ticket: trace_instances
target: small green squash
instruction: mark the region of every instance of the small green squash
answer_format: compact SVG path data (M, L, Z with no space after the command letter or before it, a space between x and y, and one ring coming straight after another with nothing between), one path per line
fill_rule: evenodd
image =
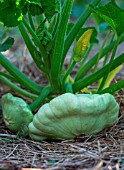
M5 123L8 128L12 131L16 133L18 133L22 136L27 136L28 134L28 127L29 123L33 120L33 115L29 107L24 100L18 97L15 97L11 94L9 93L2 96L2 102L3 118Z
M73 139L78 136L82 134L91 135L91 134L95 134L101 131L105 128L110 126L117 122L118 118L119 108L119 106L115 99L112 95L107 93L102 95L96 94L79 94L75 95L70 93L66 93L64 94L59 96L55 98L48 103L44 104L35 115L32 122L29 125L29 133L30 137L34 140L40 141L51 138L69 139Z

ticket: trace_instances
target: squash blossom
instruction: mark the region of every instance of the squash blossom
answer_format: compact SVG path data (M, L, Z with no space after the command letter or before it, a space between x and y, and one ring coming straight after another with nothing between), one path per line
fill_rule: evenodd
M86 52L89 47L89 42L93 31L94 30L90 29L85 32L84 33L79 39L76 44L73 50L73 60L77 62L80 62L82 58Z

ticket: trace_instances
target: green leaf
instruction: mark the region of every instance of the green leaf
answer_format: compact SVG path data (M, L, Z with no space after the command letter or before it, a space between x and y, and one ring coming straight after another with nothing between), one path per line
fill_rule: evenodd
M6 51L7 50L12 47L12 46L14 43L14 38L10 37L9 37L1 44L0 45L0 52Z
M111 28L108 23L104 22L106 21L104 20L95 13L93 13L92 16L93 21L95 22L98 28L99 32L108 31L106 30L111 30Z
M95 8L92 6L90 6L95 13L96 13L111 26L118 36L120 36L124 31L124 10L123 10L117 6L114 2L109 2L109 3L103 6L96 8Z
M0 10L1 10L9 6L9 0L4 1L6 0L0 0Z
M40 0L32 0L28 1L30 4L35 4L40 5Z
M50 32L48 30L46 26L46 20L45 20L41 21L41 22L36 30L36 34L40 40L43 46L45 47L49 46L48 45L52 40L52 36Z
M23 14L26 14L29 9L32 9L28 7L31 5L32 7L32 4L34 8L36 8L34 11L36 13L38 10L37 9L38 8L40 7L37 5L40 5L40 0L29 0L31 1L27 0L26 1L24 0L0 0L0 22L4 24L4 26L10 27L14 27L18 25L22 20ZM36 7L37 6L38 6L37 8Z
M47 19L50 20L53 16L55 14L60 12L60 0L44 0L46 1L42 0L41 1L41 5L43 9Z
M50 20L53 16L55 14L60 12L60 0L50 0L52 1L46 0L47 1L41 0L7 0L0 0L0 23L2 23L5 25L3 26L12 27L17 26L22 20L23 15L25 15L29 10L32 15L39 15L43 13L44 13L47 19Z
M9 5L5 8L1 10L0 11L0 22L1 22L5 25L3 26L12 27L16 26L21 22L22 18L22 11L18 8L17 7L15 3L9 3Z
M29 1L28 2L28 9L26 10L29 10L31 14L31 15L36 16L34 15L39 15L43 13L43 11L40 0L31 0Z
M29 10L31 14L32 16L33 14L33 16L42 14L44 12L42 8L38 5L30 4L29 6Z

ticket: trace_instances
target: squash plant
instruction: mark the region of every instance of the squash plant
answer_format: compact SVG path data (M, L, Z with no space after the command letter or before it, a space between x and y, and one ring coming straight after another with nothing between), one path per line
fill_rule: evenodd
M124 79L110 86L110 82L117 72L119 71L124 60L124 53L116 58L115 56L118 45L124 40L123 28L124 20L124 10L121 9L112 1L105 5L99 6L100 0L93 0L76 22L74 25L69 20L74 0L66 0L62 5L61 0L25 0L27 1L21 0L0 0L0 23L7 27L18 27L28 49L32 57L34 62L41 72L45 75L49 82L49 86L42 86L30 79L23 73L1 53L1 52L10 48L13 44L13 38L9 37L6 41L0 44L0 64L8 71L8 74L0 72L0 79L14 90L24 96L32 99L34 101L28 107L32 111L40 107L42 103L52 96L55 95L67 93L77 93L89 87L93 83L98 81L98 88L89 92L99 94L106 93L110 93L112 94L124 87ZM107 34L98 53L91 58L88 62L86 62L89 54L92 50L94 43L98 42L96 28L92 27L83 27L88 18L90 17L91 13L95 13L109 24L111 30L107 30L106 34ZM67 70L64 66L64 62L71 45L76 40L73 50L73 53ZM70 75L77 62L81 63L74 78ZM104 58L104 64L102 68L98 70L97 67L101 58ZM112 51L110 61L107 62L110 51ZM88 70L93 70L91 74L87 76ZM16 85L17 82L21 87ZM3 102L3 110L5 102ZM19 111L19 118L21 115ZM110 37L112 41L109 41ZM107 45L107 39L109 43ZM6 113L10 113L7 110Z

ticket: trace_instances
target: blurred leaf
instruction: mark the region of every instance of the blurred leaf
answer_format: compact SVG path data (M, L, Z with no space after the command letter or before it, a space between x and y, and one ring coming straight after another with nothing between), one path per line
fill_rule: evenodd
M10 31L5 29L3 30L5 31L1 31L0 29L0 39L2 42L4 38L5 39L7 35L7 33Z
M112 29L111 28L107 23L101 23L99 26L99 30L100 32L108 30Z
M9 37L1 44L0 45L0 52L6 51L7 50L12 47L12 46L14 43L14 38L10 37Z
M107 30L111 30L111 28L108 23L107 23L100 17L95 13L93 13L92 16L93 21L97 24L98 30L100 32L106 31Z
M9 0L4 1L6 0L0 0L0 10L1 10L9 6Z
M104 20L112 27L118 36L120 36L124 31L124 10L120 9L114 2L109 2L109 3L103 6L96 8L95 8L92 6L90 6L94 12L95 12Z

